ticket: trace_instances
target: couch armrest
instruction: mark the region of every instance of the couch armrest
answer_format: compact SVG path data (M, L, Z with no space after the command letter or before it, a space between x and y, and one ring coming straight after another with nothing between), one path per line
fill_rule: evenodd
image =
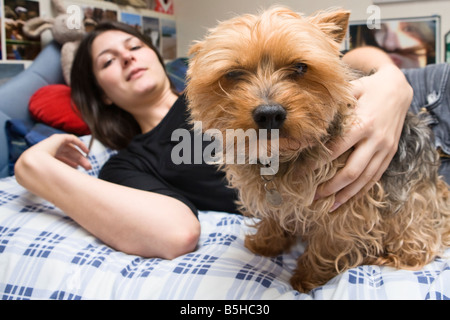
M9 119L21 119L27 122L32 122L28 109L29 98L40 88L49 84L64 83L61 66L60 45L53 41L45 47L28 68L1 86L0 87L0 178L7 176L8 168L8 149L5 131L5 122Z

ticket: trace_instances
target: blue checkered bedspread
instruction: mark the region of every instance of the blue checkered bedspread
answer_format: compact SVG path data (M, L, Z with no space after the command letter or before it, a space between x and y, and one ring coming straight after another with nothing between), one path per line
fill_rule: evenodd
M291 252L272 258L267 258L252 254L244 246L245 235L254 231L248 218L237 215L220 212L199 212L202 231L198 247L195 251L172 260L146 259L116 251L107 246L83 229L59 209L44 200L33 195L18 185L13 176L0 180L0 298L6 299L254 299L450 299L450 249L446 252L448 256L437 259L419 271L396 270L388 267L364 266L349 270L308 294L298 293L288 283L295 265L296 257L304 251L303 243L297 244ZM100 167L113 152L97 144L89 157L94 168L85 174L97 175Z

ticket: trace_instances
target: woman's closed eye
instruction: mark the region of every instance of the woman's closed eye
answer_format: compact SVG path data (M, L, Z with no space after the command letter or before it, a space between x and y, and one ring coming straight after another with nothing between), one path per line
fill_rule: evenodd
M102 64L102 69L104 69L108 67L113 63L114 59L115 58L110 58L108 59L104 62Z

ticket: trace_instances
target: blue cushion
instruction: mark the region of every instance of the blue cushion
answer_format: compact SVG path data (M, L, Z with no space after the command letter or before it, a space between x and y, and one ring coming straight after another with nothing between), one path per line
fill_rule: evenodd
M60 45L53 41L46 46L30 66L25 70L7 82L0 86L0 174L0 178L7 176L8 168L8 151L7 140L5 134L5 124L8 119L20 119L29 124L33 123L28 110L28 103L31 96L40 88L49 84L64 83L60 60Z

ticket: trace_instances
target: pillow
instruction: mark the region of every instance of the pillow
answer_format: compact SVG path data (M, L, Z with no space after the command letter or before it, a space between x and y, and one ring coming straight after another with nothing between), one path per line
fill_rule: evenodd
M78 135L85 135L90 134L89 128L74 109L74 106L71 100L71 90L69 86L61 84L55 84L42 87L33 94L29 102L29 110L32 116L36 121L41 122L54 128Z

